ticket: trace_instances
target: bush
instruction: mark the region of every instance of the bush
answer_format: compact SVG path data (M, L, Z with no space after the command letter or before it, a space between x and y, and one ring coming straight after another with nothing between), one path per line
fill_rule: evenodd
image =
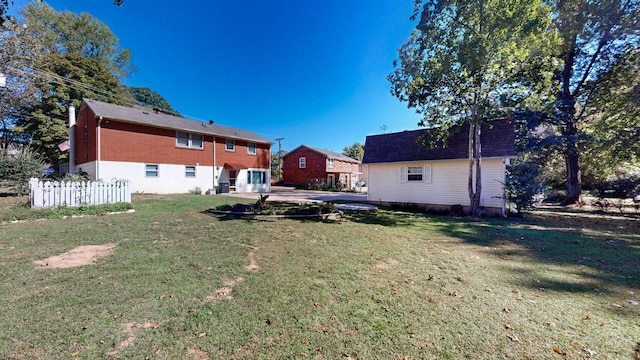
M623 199L632 198L640 194L640 176L632 176L618 175L616 178L608 180L596 182L595 186L598 198L610 198Z
M0 180L8 186L13 188L17 195L24 195L28 193L28 182L31 177L39 177L44 166L44 161L42 156L28 147L23 147L17 154L11 154L5 151L0 151Z
M531 208L536 201L536 196L543 192L544 186L539 180L539 169L537 164L532 161L517 159L512 164L507 166L507 173L505 187L505 196L508 202L514 204L518 215Z
M625 199L630 199L634 198L640 194L640 176L636 175L631 175L619 174L614 178L607 180L595 182L596 194L599 199L593 204L602 211L606 211L611 207L615 207L621 212L623 212ZM615 199L615 201L611 201L608 199Z

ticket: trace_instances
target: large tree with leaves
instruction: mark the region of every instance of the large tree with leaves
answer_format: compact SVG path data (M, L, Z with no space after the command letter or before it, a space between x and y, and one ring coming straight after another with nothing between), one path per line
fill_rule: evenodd
M7 21L5 31L0 32L0 74L3 80L0 86L0 121L2 148L6 149L10 143L16 141L12 128L17 119L28 114L29 107L37 101L35 94L36 88L32 69L41 59L43 50L39 40L30 35L20 24L12 21Z
M555 111L549 119L559 129L556 143L565 159L567 196L565 203L570 204L578 201L581 193L580 166L580 145L585 138L584 129L596 113L602 114L604 123L611 124L620 124L619 119L628 118L625 114L629 100L619 96L620 87L616 88L611 81L617 72L616 68L627 62L626 58L638 52L640 36L640 3L636 0L555 0L553 10L555 29L562 40L557 52L562 65L557 77L560 86L556 96ZM623 130L617 136L621 137L625 135Z
M67 54L67 53L79 55L86 58L97 60L115 76L121 80L125 79L135 68L131 59L132 55L130 50L121 48L118 39L108 26L98 19L87 13L76 14L69 11L58 12L45 3L30 3L22 11L26 28L31 32L33 36L39 38L49 53Z
M344 147L342 154L356 160L361 161L363 160L364 156L364 145L358 142L355 142L355 143L349 146Z
M46 160L56 164L62 159L66 158L66 154L60 152L57 146L68 139L67 112L70 105L79 106L83 97L118 104L131 104L133 100L127 91L121 87L117 78L96 59L90 59L74 54L49 54L37 72L39 76L36 82L39 101L30 108L30 115L22 117L18 120L15 131L31 139L33 147L44 155Z
M599 83L592 96L592 102L584 129L590 136L586 148L581 157L581 167L586 169L582 172L589 179L601 181L624 172L637 172L640 167L640 49L634 49L629 53L622 55L611 68L599 78Z
M37 39L38 51L33 61L21 63L13 61L8 64L9 70L18 67L18 71L23 75L22 84L33 84L25 96L32 100L30 104L25 102L19 117L14 117L14 132L29 140L35 150L42 152L48 162L57 163L66 158L66 154L59 151L57 146L69 137L66 124L68 105L79 105L83 97L92 98L119 104L134 104L133 96L122 88L121 81L133 68L130 59L130 52L119 47L117 38L106 25L88 14L77 15L68 11L58 12L44 3L26 5L22 12L24 22L5 34L20 33L23 38Z
M533 95L533 86L551 80L544 63L545 55L542 51L553 43L554 37L546 31L550 23L549 8L541 1L513 0L416 0L413 18L419 20L411 38L399 49L399 61L395 62L396 69L389 77L394 95L422 114L423 118L419 125L436 128L440 131L429 131L441 135L427 146L446 146L446 139L456 124L469 123L469 167L468 190L472 216L479 213L482 187L481 182L481 147L480 138L482 125L490 120L507 115L515 106L538 98ZM528 82L529 78L522 75L533 74L532 65L540 65L535 72L538 81Z
M151 107L162 111L170 114L179 115L179 114L170 104L164 97L157 92L147 87L138 87L132 86L127 88L139 105Z

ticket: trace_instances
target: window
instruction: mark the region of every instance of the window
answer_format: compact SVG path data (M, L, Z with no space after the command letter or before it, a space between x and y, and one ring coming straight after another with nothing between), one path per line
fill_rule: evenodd
M192 135L191 140L191 146L192 148L203 149L204 142L203 140L203 136L201 135Z
M401 166L400 181L404 183L407 182L418 182L431 183L431 166L430 164L422 166Z
M304 157L300 157L299 160L299 168L306 168L306 158Z
M193 134L182 132L176 132L176 146L178 147L198 149L203 149L204 142L202 135Z
M248 171L247 182L249 184L267 184L266 173L265 171Z
M196 166L185 166L185 177L190 178L195 178L196 176Z
M226 151L235 151L235 141L232 139L226 139Z
M407 180L410 181L422 181L423 177L422 170L424 169L421 167L407 167Z
M159 175L159 165L155 164L146 164L145 167L145 176L148 177L158 177Z
M256 143L249 142L247 146L247 150L248 154L252 155L256 155Z
M335 164L334 166L334 159L328 159L328 167L330 168L334 168Z

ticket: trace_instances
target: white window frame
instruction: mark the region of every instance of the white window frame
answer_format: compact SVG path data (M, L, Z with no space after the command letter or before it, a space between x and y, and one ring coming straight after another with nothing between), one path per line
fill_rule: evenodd
M403 183L420 183L418 182L427 183L432 183L432 168L431 164L426 164L419 166L414 165L412 166L400 166L400 182ZM409 168L415 168L413 169L420 168L422 173L420 173L421 177L420 179L409 179L410 175L419 175L416 173L409 174Z
M225 150L231 152L235 152L236 147L234 139L226 139L225 144Z
M197 167L192 165L186 165L185 168L185 178L196 178L197 176Z
M176 147L183 148L197 149L200 150L204 149L204 136L202 135L194 134L180 131L176 131ZM200 139L200 146L194 145L194 139ZM186 144L180 143L179 139L186 140Z
M248 142L247 145L247 153L250 155L256 155L257 153L257 144L254 142Z
M334 168L335 166L334 159L329 158L328 161L328 168Z
M306 157L300 157L299 160L299 168L306 168Z
M157 164L145 164L145 177L150 178L155 178L159 177L159 165ZM155 173L155 175L152 174Z
M247 184L262 185L267 183L267 180L266 171L256 170L252 170L254 171L247 171L248 176L247 177ZM260 178L258 182L253 181L253 177L256 173L260 173Z

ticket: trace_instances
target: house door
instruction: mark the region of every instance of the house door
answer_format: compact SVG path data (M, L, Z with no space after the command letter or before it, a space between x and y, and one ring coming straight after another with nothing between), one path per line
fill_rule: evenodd
M236 180L237 174L236 170L231 170L229 171L229 175L230 191L232 192L236 190Z
M335 183L335 175L333 174L328 174L327 181L327 187L330 188L334 187Z

